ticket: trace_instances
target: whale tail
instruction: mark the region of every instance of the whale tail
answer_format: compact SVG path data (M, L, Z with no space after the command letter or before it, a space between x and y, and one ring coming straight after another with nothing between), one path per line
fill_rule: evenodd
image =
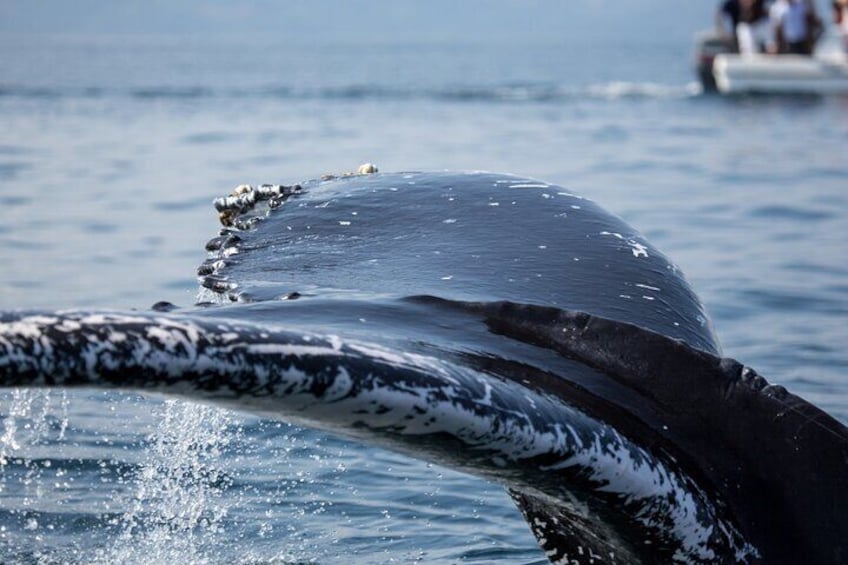
M363 440L484 477L507 486L551 561L637 562L644 558L696 562L772 560L759 521L766 515L773 530L788 537L775 562L796 551L816 551L822 563L847 554L845 497L848 492L848 434L843 426L810 404L765 381L746 368L637 327L578 313L507 303L455 303L421 297L403 307L439 309L442 319L462 320L461 331L483 331L509 346L545 353L533 362L517 363L495 353L421 342L414 334L376 341L373 333L343 332L342 337L316 332L308 321L297 322L297 310L289 310L285 327L221 317L224 313L88 312L0 313L0 387L76 387L135 391L185 398L292 422ZM815 523L805 524L801 516L816 516Z

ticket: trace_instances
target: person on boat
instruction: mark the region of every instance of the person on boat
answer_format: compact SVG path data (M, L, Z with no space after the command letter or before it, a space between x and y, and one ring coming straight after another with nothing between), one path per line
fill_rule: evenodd
M741 11L740 0L725 0L720 4L716 14L716 30L721 38L736 51L737 47L736 29L740 21L740 13Z
M736 35L739 52L744 55L764 52L768 44L772 43L772 29L764 0L739 0L739 21L736 27Z
M844 50L848 53L848 0L833 0L832 4L833 10L833 21L837 28L841 36Z
M774 40L769 49L772 53L788 54L811 55L816 42L823 30L821 20L818 18L813 0L776 0L770 9L769 15L774 31Z
M719 34L734 50L744 54L749 54L764 51L766 46L771 43L771 32L766 5L766 0L726 0L720 4L716 14L716 26Z

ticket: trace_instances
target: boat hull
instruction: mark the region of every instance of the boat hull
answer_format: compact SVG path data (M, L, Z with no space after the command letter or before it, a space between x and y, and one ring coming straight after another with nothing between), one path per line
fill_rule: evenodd
M727 54L722 54L715 57L713 63L713 76L717 90L722 93L784 93L817 94L848 93L848 61L844 58L826 59L796 55L784 55L778 56L760 55L746 56Z

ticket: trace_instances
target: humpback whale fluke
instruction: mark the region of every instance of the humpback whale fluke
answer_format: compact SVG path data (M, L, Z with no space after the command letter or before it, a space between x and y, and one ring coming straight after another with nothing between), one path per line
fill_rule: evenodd
M0 387L75 387L129 390L186 398L310 426L387 447L491 479L507 487L552 562L844 562L848 554L848 429L830 416L736 361L723 358L703 307L675 266L624 222L562 188L531 179L485 173L368 173L286 187L246 188L216 203L226 227L207 247L211 255L198 274L210 297L227 304L189 310L0 313Z

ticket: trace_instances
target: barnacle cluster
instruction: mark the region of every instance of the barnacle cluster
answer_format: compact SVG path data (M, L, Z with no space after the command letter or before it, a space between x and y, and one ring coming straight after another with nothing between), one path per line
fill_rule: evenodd
M218 236L207 242L206 248L210 253L209 257L197 270L200 284L218 294L226 294L233 301L238 300L238 296L230 292L238 286L219 273L227 264L227 258L238 253L238 243L242 242L238 233L252 228L265 217L268 211L280 207L289 197L303 192L303 188L300 184L290 185L264 184L256 186L241 183L229 195L217 198L213 202L222 226ZM324 181L379 172L377 167L370 163L359 166L357 172L350 172L339 175L323 175L320 180ZM259 203L265 203L267 207L256 208Z

